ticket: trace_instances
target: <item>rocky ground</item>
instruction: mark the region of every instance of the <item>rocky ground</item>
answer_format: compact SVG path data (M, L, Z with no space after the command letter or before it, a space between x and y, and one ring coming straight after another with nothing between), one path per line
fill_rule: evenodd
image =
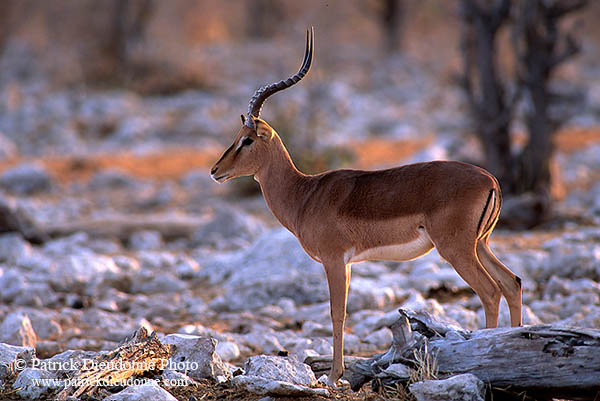
M176 344L178 351L170 356L172 361L198 362L197 368L179 367L145 375L159 381L141 386L110 387L101 395L109 400L130 400L137 396L156 399L259 399L267 394L322 399L361 399L382 397L369 390L325 389L302 361L309 356L332 354L327 285L322 267L305 254L293 236L272 220L260 196L241 197L235 183L220 186L210 181L207 170L225 141L232 139L237 127L239 96L194 92L166 97L141 97L122 91L93 93L70 90L55 92L36 82L27 86L4 85L0 111L0 187L4 201L36 222L52 238L37 244L11 232L0 235L0 398L33 399L56 396L62 385L34 385L36 379L65 379L74 369L44 369L41 362L94 360L117 348L139 328L157 332L161 344ZM555 221L541 229L529 232L495 231L491 249L523 280L524 324L550 323L600 328L600 133L600 84L590 85L595 98L557 139L559 150L556 161L562 188ZM360 95L355 87L341 81L312 92L300 88L285 100L295 115L285 116L286 109L274 101L271 110L279 121L301 121L306 113L328 116L314 122L325 132L337 120L336 134L319 139L321 145L344 143L343 132L353 135L356 164L365 167L438 158L477 155L477 150L459 134L465 123L449 117L456 114L460 98L456 91L435 91L436 82L423 78L420 71L402 65L394 83L404 89L392 92L381 89ZM353 265L344 354L368 356L388 349L393 338L388 326L398 318L397 308L420 309L473 331L484 326L483 309L472 291L435 252L406 263L368 262ZM316 95L318 105L338 104L336 109L309 108L306 97ZM508 309L502 303L500 325L508 325ZM365 132L378 132L378 139L367 138ZM173 378L179 385L164 384ZM391 156L385 149L397 149ZM345 101L352 92L354 101Z

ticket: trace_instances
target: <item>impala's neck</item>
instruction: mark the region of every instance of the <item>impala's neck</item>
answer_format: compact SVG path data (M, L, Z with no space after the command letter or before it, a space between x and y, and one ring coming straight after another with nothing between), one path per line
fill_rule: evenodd
M297 170L292 161L280 138L276 135L274 135L270 149L269 157L255 175L255 177L259 183L264 197L269 208L282 225L294 233L296 232L296 223L298 215L303 204L302 198L308 193L307 188L309 184L310 178Z

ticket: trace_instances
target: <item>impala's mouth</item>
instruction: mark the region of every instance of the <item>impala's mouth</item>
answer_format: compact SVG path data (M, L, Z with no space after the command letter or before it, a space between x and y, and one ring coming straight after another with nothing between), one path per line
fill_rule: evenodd
M211 178L218 183L222 183L226 181L229 177L230 176L228 174L220 175L220 176L211 175Z

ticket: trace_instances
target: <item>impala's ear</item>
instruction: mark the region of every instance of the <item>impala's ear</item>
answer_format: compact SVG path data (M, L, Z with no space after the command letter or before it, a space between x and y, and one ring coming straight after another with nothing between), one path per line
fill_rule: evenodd
M268 124L261 120L255 117L254 122L256 129L257 136L268 140L271 140L274 134L273 130Z
M240 115L242 123L242 125L245 125L245 117L242 113L242 115Z

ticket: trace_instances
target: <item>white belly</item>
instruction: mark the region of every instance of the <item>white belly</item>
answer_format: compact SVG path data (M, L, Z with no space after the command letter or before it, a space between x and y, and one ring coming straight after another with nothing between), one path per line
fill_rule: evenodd
M347 251L345 255L345 263L354 263L369 260L380 260L403 261L411 260L417 258L426 254L432 250L434 246L426 232L421 229L419 237L412 241L398 244L370 248L356 254L354 249Z

